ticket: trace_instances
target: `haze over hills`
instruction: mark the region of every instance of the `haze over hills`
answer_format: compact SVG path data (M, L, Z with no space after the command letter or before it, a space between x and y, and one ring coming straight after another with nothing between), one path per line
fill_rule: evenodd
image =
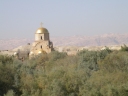
M77 36L61 37L51 37L51 41L53 42L54 46L104 46L117 45L128 44L128 33L124 34L108 34L93 36ZM2 39L0 41L0 50L9 50L15 48L19 46L25 45L29 43L32 43L34 41L34 37L33 39L20 39L16 38L14 39L10 39L6 40Z

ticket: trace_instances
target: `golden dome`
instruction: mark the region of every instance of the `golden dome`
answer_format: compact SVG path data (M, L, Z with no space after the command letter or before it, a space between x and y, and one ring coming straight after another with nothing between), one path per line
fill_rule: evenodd
M48 33L48 30L46 28L40 27L42 28L38 28L36 32L36 34L41 34Z

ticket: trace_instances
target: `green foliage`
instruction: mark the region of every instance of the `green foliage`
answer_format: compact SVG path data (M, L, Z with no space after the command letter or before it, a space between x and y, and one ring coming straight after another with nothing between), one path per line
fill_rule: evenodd
M13 57L5 55L0 55L0 62L3 64L9 63L13 63Z
M55 61L59 59L65 58L67 55L66 53L61 53L57 51L54 51L50 53L49 56L49 57L51 61Z
M123 47L122 45L120 51L128 51L128 48L124 43Z
M128 53L125 51L111 51L107 46L105 50L97 51L91 51L85 50L81 51L75 56L69 56L65 53L60 53L55 51L49 54L41 54L29 60L22 62L12 57L6 56L0 56L0 77L1 75L0 82L0 95L3 96L128 96L128 73L127 75L128 69Z
M16 96L14 92L12 91L14 90L10 90L3 96Z
M128 90L127 92L128 88L127 86L128 80L128 73L127 75L128 67L128 62L127 57L128 59L128 53L124 52L113 52L113 53L106 56L105 59L101 60L98 65L100 70L97 71L93 73L91 77L87 80L87 85L86 84L85 88L91 91L88 94L93 93L96 94L96 92L99 92L99 95L97 96L127 96L128 94ZM88 86L92 86L90 87L86 87ZM91 87L93 86L93 88ZM89 96L91 95L87 95Z
M12 87L14 83L14 76L15 70L13 68L13 61L12 57L6 56L2 56L1 54L0 59L0 95L5 94L11 87L12 89Z
M128 58L127 60L128 56L128 53L124 52L113 52L113 54L108 54L110 55L106 56L106 58L100 62L100 69L103 69L109 72L111 72L119 70L124 71L128 71L127 68L128 70Z
M78 55L80 57L79 61L80 59L79 63L80 61L80 65L83 69L85 67L87 69L96 71L97 69L98 71L98 62L103 59L109 54L112 52L112 51L107 48L105 50L97 51L92 51L84 50L79 52Z

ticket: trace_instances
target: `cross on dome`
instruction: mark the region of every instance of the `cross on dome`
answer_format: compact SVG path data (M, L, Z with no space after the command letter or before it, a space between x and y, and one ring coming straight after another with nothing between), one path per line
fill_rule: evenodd
M43 23L41 22L40 24L42 28Z

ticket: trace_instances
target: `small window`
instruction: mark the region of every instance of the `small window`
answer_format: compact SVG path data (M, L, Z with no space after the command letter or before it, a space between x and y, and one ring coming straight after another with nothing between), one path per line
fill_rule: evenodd
M42 41L42 37L41 35L41 39Z
M41 48L42 50L42 46L41 44Z

